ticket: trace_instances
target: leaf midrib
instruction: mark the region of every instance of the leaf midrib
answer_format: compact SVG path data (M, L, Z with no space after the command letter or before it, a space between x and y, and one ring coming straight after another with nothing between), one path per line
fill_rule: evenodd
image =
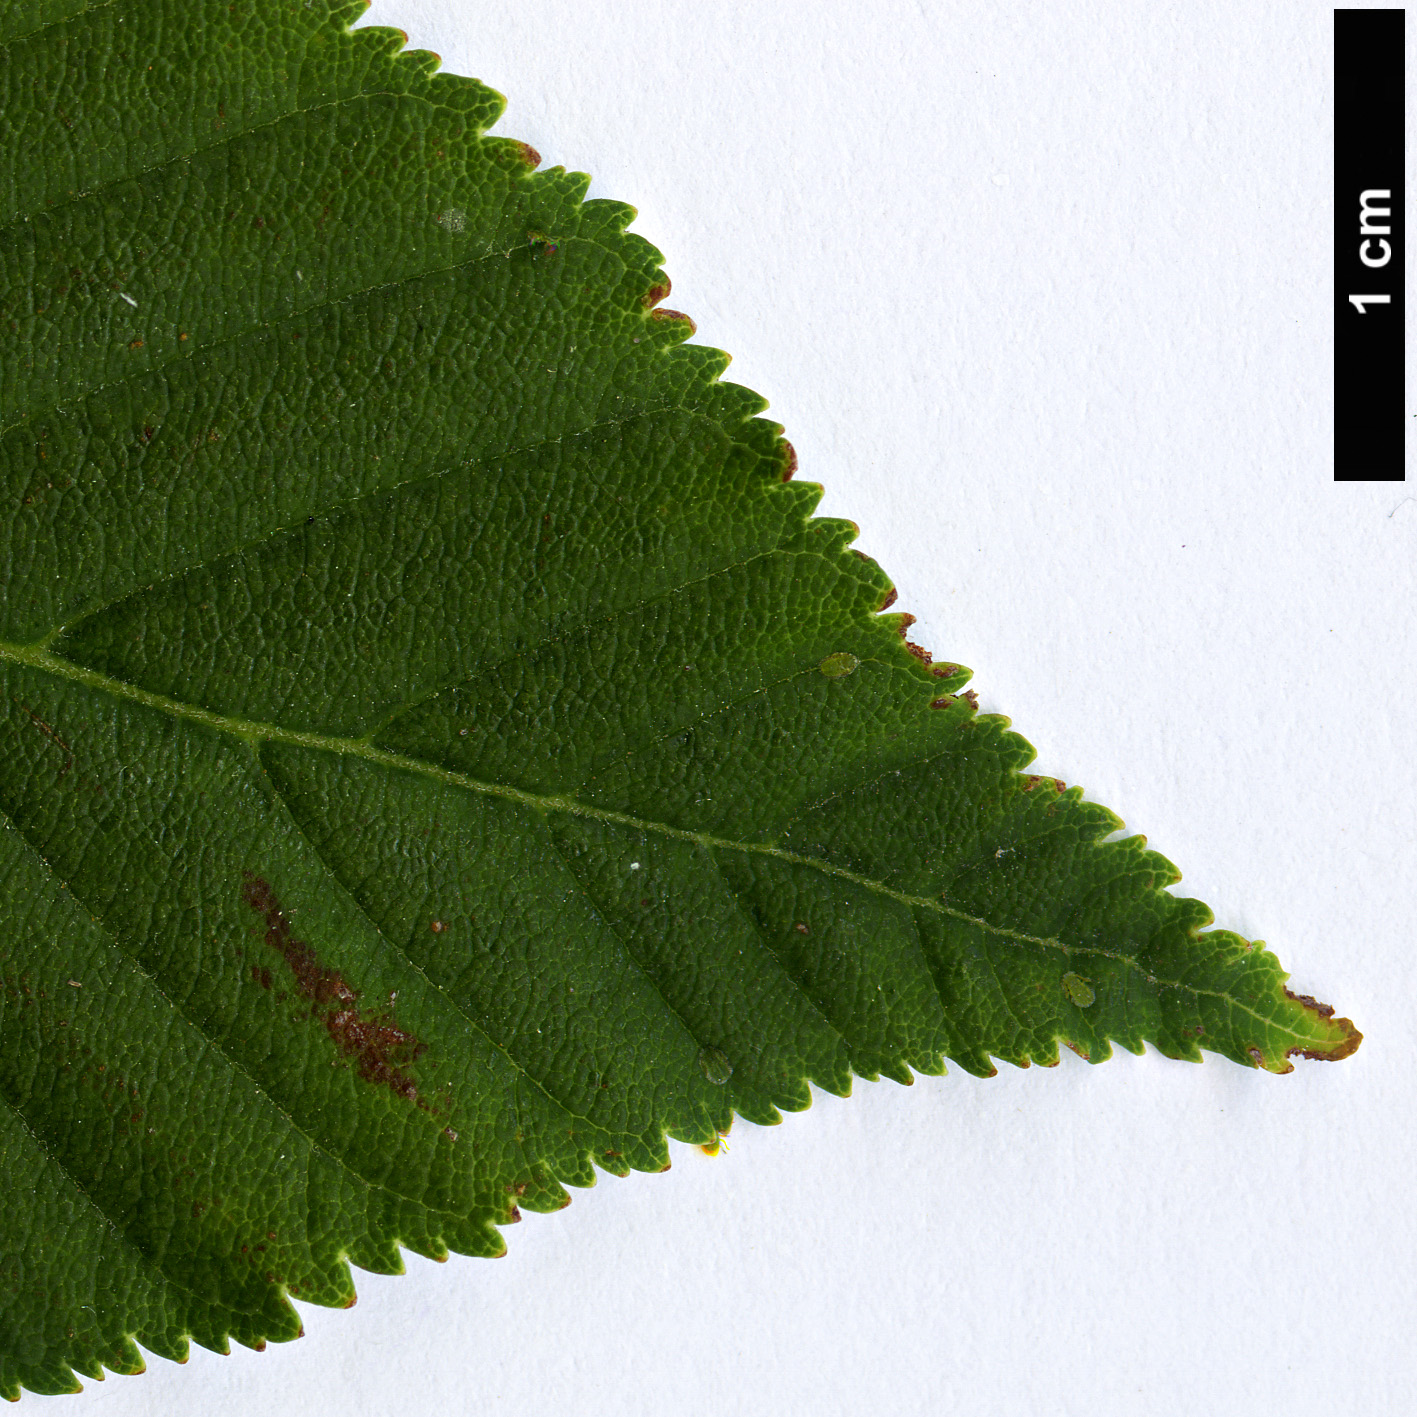
M358 758L382 767L415 773L480 795L496 797L542 813L557 812L689 842L709 851L722 850L767 856L846 881L912 909L922 909L978 928L994 938L1016 945L1055 950L1067 957L1091 955L1123 963L1156 988L1180 990L1193 996L1217 998L1269 1027L1276 1022L1229 993L1154 975L1132 955L1094 945L1069 944L1057 936L1040 936L1009 928L947 905L944 900L895 890L883 882L816 857L790 851L769 842L740 841L594 806L562 794L538 794L508 784L484 781L420 759L379 749L367 741L286 728L278 725L221 714L146 690L54 655L44 648L0 643L0 662L14 662L245 741L254 748L265 741Z

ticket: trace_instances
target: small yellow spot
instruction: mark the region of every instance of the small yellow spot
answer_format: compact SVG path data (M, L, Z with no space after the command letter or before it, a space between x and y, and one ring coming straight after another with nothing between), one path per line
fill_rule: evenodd
M829 679L836 679L848 676L858 668L860 662L856 656L848 652L838 652L827 656L820 661L818 668L821 674Z

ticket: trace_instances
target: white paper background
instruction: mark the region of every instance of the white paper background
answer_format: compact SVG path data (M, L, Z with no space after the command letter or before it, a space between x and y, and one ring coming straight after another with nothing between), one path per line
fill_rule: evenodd
M1306 1L1165 4L686 0L594 6L572 0L379 0L371 14L510 96L500 131L595 177L591 193L634 202L702 339L735 354L731 377L766 394L831 514L851 517L919 620L912 638L974 669L982 709L1009 712L1048 772L1083 784L1173 859L1222 924L1269 942L1293 972L1291 987L1332 1001L1368 1035L1356 1058L1273 1078L1213 1058L1202 1067L1124 1054L1096 1069L1066 1053L1059 1069L866 1085L765 1130L740 1123L719 1159L677 1146L669 1175L604 1179L558 1216L527 1216L502 1262L410 1260L407 1278L359 1277L361 1301L349 1314L305 1308L305 1341L106 1381L63 1403L75 1413L939 1414L1402 1413L1414 1410L1414 947L1413 622L1417 487L1332 482L1331 8Z

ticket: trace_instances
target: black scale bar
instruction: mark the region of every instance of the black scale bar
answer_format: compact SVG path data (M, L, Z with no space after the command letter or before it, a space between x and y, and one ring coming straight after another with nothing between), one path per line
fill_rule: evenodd
M1335 419L1334 480L1405 481L1405 389L1404 10L1335 9Z

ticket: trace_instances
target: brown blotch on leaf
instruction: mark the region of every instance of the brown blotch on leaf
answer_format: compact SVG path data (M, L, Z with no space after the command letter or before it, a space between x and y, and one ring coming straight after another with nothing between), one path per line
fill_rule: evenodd
M805 935L810 933L809 928L806 923L799 922L794 925L794 930L799 933Z
M696 324L687 314L674 310L661 307L651 310L651 318L657 321L686 323L689 327L689 335L696 333Z
M959 694L957 697L969 703L972 708L976 711L978 710L978 703L976 691L969 689Z
M243 873L242 899L266 921L265 942L283 956L299 990L312 1003L311 1016L320 1020L332 1041L365 1081L386 1086L395 1094L426 1107L418 1096L417 1086L406 1070L428 1047L398 1026L390 1011L375 1013L359 1009L359 996L338 971L323 965L306 942L296 939L284 910L267 881L248 871Z
M931 701L930 706L933 709L943 709L952 705L955 701L953 697L946 695L937 698Z
M440 920L434 919L430 921L430 932L437 934L442 933L448 929L447 924Z
M943 663L932 667L932 673L935 677L942 678L946 678L951 677L959 672L960 665L950 663Z
M784 456L784 465L780 480L785 483L791 481L799 465L799 459L794 447L790 442L784 439L780 443Z
M1286 1058L1296 1056L1319 1061L1339 1061L1352 1055L1362 1043L1363 1036L1347 1018L1333 1019L1334 1010L1332 1006L1321 1003L1311 996L1295 994L1286 988L1284 992L1287 998L1299 1004L1325 1021L1332 1020L1335 1027L1345 1030L1345 1035L1332 1049L1318 1049L1295 1046L1287 1050Z
M922 647L908 640L905 640L905 647L913 656L923 664L929 666L932 662L931 653Z
M535 169L540 166L542 160L540 154L526 142L517 142L516 145L523 160L529 168Z
M662 280L653 285L642 298L642 302L646 308L653 309L670 294L672 286L669 279L666 275Z
M888 591L882 602L878 607L878 613L883 612L897 602L898 594L896 589L893 585Z

